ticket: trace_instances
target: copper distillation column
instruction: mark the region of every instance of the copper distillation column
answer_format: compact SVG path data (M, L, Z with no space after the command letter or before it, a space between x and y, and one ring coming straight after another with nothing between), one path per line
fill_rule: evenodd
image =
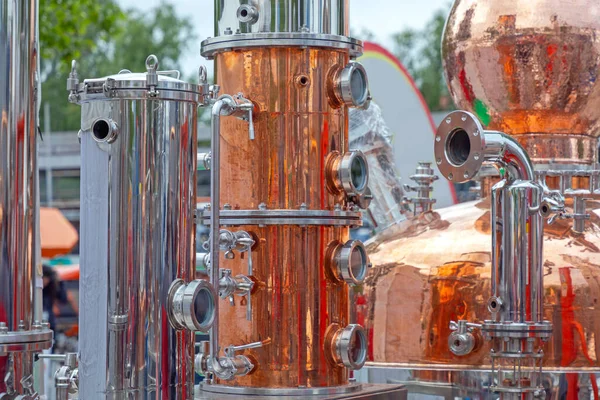
M306 396L324 394L360 393L361 385L349 384L349 371L361 368L366 358L367 340L362 327L350 320L349 286L361 284L370 264L363 244L349 239L349 227L361 224L359 205L367 205L368 166L363 153L348 150L348 107L366 107L370 99L365 71L359 64L350 60L361 53L361 43L348 37L348 2L343 0L322 2L306 1L291 2L263 1L243 3L227 0L216 2L215 38L202 42L202 55L215 60L215 75L222 94L212 107L211 207L199 210L199 219L211 227L211 239L205 247L209 253L211 282L219 288L220 300L210 340L203 346L196 365L209 378L201 387L203 393Z

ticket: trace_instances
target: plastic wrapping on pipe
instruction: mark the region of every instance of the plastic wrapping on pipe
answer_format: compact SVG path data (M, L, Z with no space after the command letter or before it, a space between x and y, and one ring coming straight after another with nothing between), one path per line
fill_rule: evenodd
M405 220L404 209L402 202L404 192L394 162L393 150L391 144L393 136L385 122L379 106L372 102L368 109L351 109L349 115L349 129L350 149L361 150L367 157L369 168L369 187L373 195L373 199L369 208L365 215L373 224L376 233L399 221Z

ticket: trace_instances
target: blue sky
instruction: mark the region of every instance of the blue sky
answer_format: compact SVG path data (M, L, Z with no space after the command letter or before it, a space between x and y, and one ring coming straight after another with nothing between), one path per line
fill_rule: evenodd
M350 0L350 19L352 29L358 31L365 29L375 33L379 42L385 46L390 44L389 36L407 27L418 29L423 28L436 10L443 8L448 8L449 0ZM189 76L197 70L198 65L204 64L212 70L212 65L199 55L200 40L212 35L213 29L213 0L169 0L170 3L175 4L180 15L190 15L194 23L198 40L190 44L188 53L182 57L184 73ZM158 6L162 0L117 0L124 9L133 7L141 9Z

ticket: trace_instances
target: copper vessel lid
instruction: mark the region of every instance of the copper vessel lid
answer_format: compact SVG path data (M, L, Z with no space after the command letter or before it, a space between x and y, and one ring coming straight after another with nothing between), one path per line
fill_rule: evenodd
M600 7L595 0L456 0L446 24L442 42L445 76L452 96L458 108L471 111L490 129L497 129L513 135L538 134L534 144L523 136L522 144L533 154L533 160L551 163L556 156L559 162L588 161L595 158L600 114L600 93L598 79L600 60L600 43L596 36L600 28ZM582 135L578 143L555 143L576 135ZM555 141L552 146L544 146L542 142L547 137Z

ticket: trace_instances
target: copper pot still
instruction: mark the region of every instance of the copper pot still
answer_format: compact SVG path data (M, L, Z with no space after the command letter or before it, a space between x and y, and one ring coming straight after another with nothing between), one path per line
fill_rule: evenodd
M596 39L600 28L600 6L593 1L523 0L498 1L456 0L448 18L442 42L445 76L457 108L473 112L487 129L503 131L517 139L534 163L537 180L564 194L571 218L545 226L543 243L544 307L543 318L553 323L553 334L543 349L544 386L546 398L597 398L600 367L600 309L600 234L598 144L600 109L600 86L597 80L600 64L600 42ZM380 232L367 246L374 267L366 280L364 292L366 306L358 314L364 318L370 340L369 359L359 378L376 382L394 379L407 382L409 392L485 398L495 398L490 391L490 342L481 341L468 355L458 356L451 352L448 341L451 321L466 320L475 322L489 319L488 300L490 296L491 261L490 184L495 178L482 178L482 200L425 213Z

